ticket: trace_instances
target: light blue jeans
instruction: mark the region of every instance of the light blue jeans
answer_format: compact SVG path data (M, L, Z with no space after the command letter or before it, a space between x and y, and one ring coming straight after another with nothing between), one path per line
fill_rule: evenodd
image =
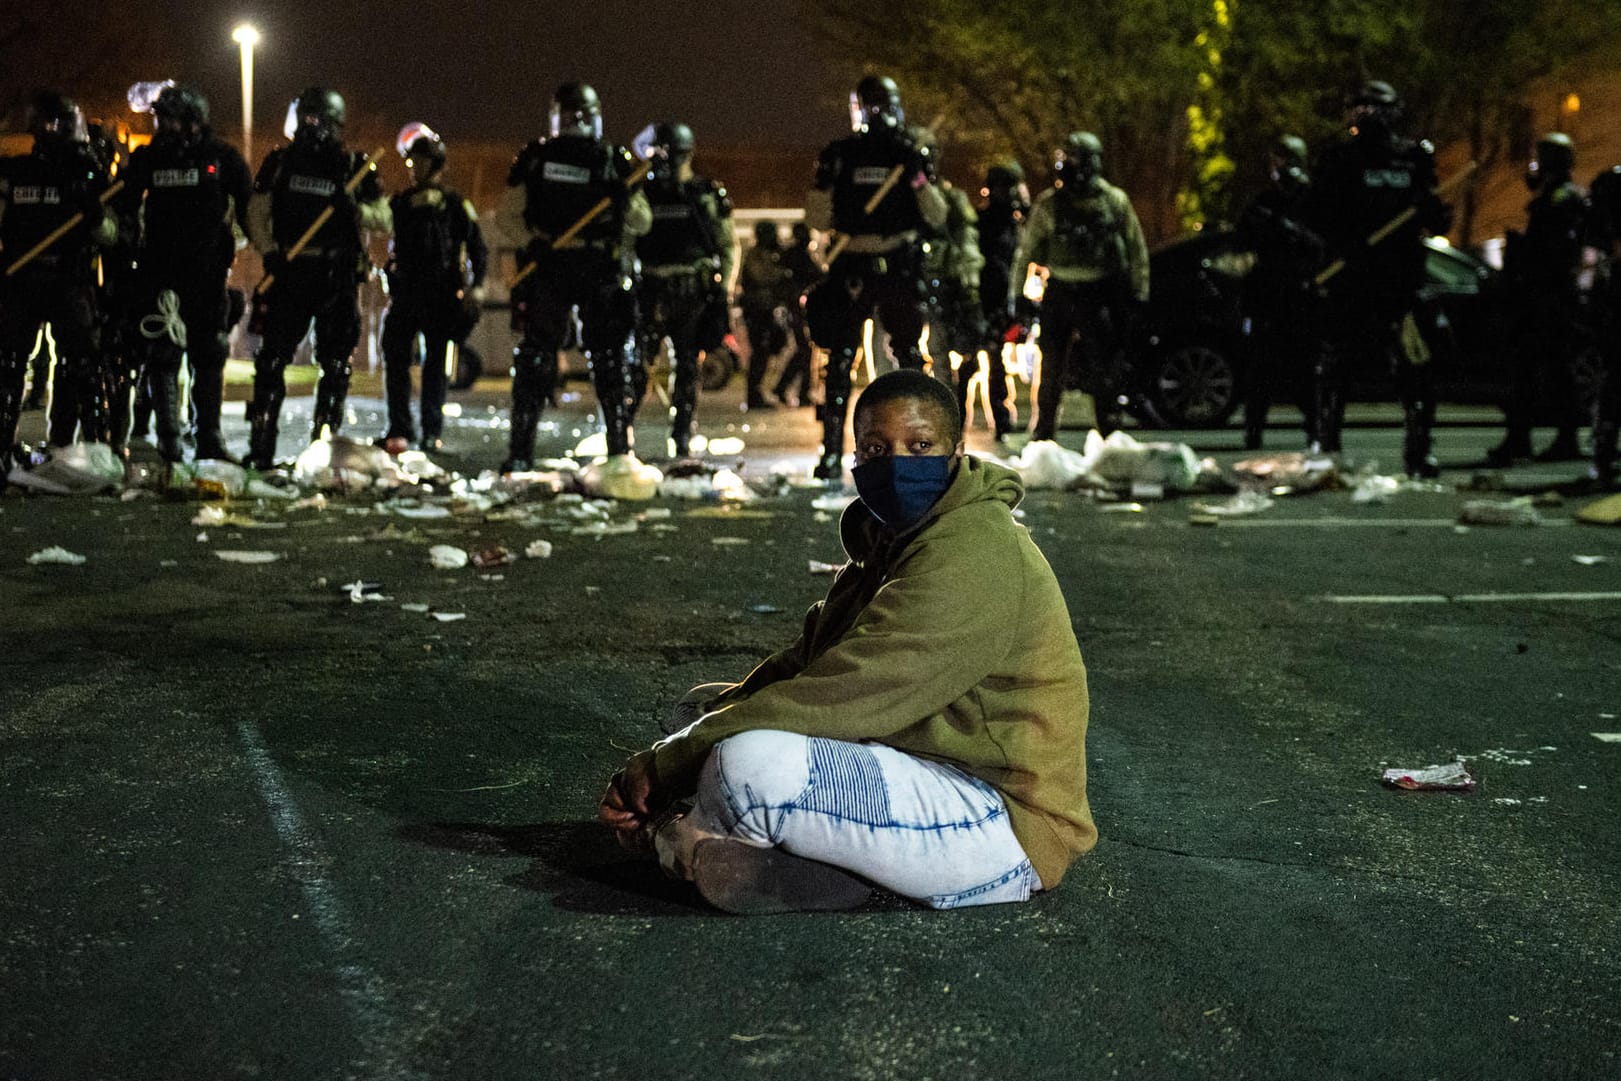
M1012 832L1005 803L994 787L952 766L918 758L880 744L847 742L770 730L741 733L718 744L701 773L694 808L680 824L698 837L719 835L761 847L779 846L788 853L841 867L896 893L940 909L1026 900L1042 886L1027 856Z

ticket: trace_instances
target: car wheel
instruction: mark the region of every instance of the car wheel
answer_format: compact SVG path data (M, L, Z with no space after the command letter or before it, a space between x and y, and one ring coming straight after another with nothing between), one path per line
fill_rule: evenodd
M1167 350L1153 369L1151 395L1156 412L1168 424L1179 427L1197 428L1220 427L1226 423L1238 405L1237 374L1232 363L1222 351L1206 345L1180 345Z

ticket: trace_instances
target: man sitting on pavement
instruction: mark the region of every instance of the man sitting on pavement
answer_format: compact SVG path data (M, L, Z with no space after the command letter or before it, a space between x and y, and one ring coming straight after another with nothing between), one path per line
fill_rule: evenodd
M1086 673L1066 604L1050 566L1012 512L1024 493L1016 472L964 454L961 412L951 389L921 371L898 369L873 381L855 404L855 483L860 497L842 515L841 538L850 557L792 645L764 660L740 683L696 687L676 706L677 733L632 757L611 781L598 813L628 847L652 845L667 873L691 880L710 904L740 913L849 908L865 900L874 884L937 908L1018 901L1056 885L1072 861L1094 845L1097 837L1085 791Z

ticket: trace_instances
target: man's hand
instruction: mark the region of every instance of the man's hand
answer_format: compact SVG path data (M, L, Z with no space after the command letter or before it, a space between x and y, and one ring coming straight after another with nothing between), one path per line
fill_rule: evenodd
M650 802L653 787L652 754L651 750L641 752L627 760L624 767L614 775L599 805L598 819L614 829L621 844L628 848L640 847L639 832L653 817Z

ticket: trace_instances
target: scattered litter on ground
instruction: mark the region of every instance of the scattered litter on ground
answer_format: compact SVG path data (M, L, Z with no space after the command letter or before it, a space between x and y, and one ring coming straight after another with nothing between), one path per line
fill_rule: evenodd
M393 599L380 593L382 588L381 583L369 583L358 580L344 585L340 589L347 592L349 599L352 603L383 602Z
M1146 509L1142 503L1133 501L1126 502L1109 502L1100 504L1099 511L1107 513L1123 513L1136 514L1145 513Z
M1621 743L1621 732L1590 732L1593 737L1601 742L1610 743Z
M706 450L709 454L720 457L730 457L742 454L746 446L745 441L737 437L717 437L708 441Z
M190 465L191 483L198 495L207 498L236 498L244 493L248 479L247 471L242 466L218 459L206 459Z
M1164 490L1190 490L1198 483L1202 467L1190 446L1184 443L1156 442L1140 442L1123 431L1116 431L1101 440L1095 431L1087 433L1086 456L1090 461L1090 472L1114 486L1155 485Z
M720 536L711 538L711 545L724 547L735 546L749 545L752 541L748 538L732 536Z
M758 614L780 614L786 610L779 606L762 603L749 606L748 611Z
M216 557L225 562L241 564L265 564L277 561L281 558L280 554L275 552L262 550L215 550Z
M32 565L50 564L71 565L75 566L84 564L87 560L85 556L74 553L59 546L51 546L31 554L26 561Z
M28 468L14 464L6 476L7 482L20 488L43 494L56 495L94 495L121 485L125 479L125 466L108 445L100 443L75 443L65 447L55 448L42 460Z
M1245 516L1262 512L1274 505L1274 500L1264 492L1256 489L1247 489L1237 493L1222 501L1213 503L1206 502L1196 503L1193 509L1198 514L1219 517L1232 517Z
M812 559L808 561L808 567L809 573L813 575L834 574L840 569L841 564L830 563Z
M420 614L425 614L429 612L431 606L425 603L415 602L406 602L399 605L400 609L403 611Z
M841 491L818 496L812 500L811 507L816 510L831 513L841 512L851 503L855 501L856 496L852 493L847 493Z
M466 612L453 612L433 611L428 614L435 620L443 623L460 621L466 619Z
M645 501L657 497L664 477L658 468L642 462L632 454L621 454L593 462L581 473L581 483L586 494L630 501Z
M474 566L480 569L487 569L506 565L516 562L516 557L512 551L501 545L492 545L480 549L470 554L470 560Z
M1288 495L1319 490L1334 485L1338 480L1337 468L1332 458L1300 452L1291 452L1244 459L1234 464L1233 470L1241 487L1259 487L1275 496Z
M1501 805L1516 806L1527 804L1543 804L1548 802L1547 796L1537 796L1524 799L1509 797L1497 797L1492 800L1493 803Z
M155 498L156 493L147 488L127 488L118 496L122 502L133 502L137 500L144 499Z
M1578 520L1589 524L1614 525L1621 523L1621 494L1616 494L1594 501L1577 510L1575 515Z
M1064 491L1081 484L1090 472L1090 462L1086 455L1066 448L1051 440L1036 440L1027 444L1016 458L1012 459L1012 467L1019 472L1027 489Z
M386 500L376 505L378 512L391 514L404 518L418 520L438 520L452 518L452 511L449 507L435 503L423 503L413 499Z
M1475 779L1468 773L1463 760L1419 768L1388 768L1383 771L1382 782L1387 786L1410 790L1471 791L1475 788Z
M468 565L469 559L468 553L460 548L450 545L434 545L428 549L429 562L434 569L449 570L459 569Z
M1471 525L1533 526L1541 524L1543 518L1532 504L1530 497L1520 497L1508 501L1474 500L1466 502L1460 511L1458 519L1460 524Z
M1602 555L1594 555L1576 554L1571 557L1572 561L1583 566L1593 566L1608 562L1610 561L1610 557Z
M1532 763L1531 756L1540 753L1557 751L1558 747L1545 745L1540 747L1524 750L1517 750L1506 748L1493 748L1482 751L1472 757L1506 765L1524 766Z
M526 558L535 559L543 559L552 557L554 549L552 542L541 539L530 542L525 548L524 553Z
M1362 504L1386 503L1403 487L1401 478L1382 474L1370 474L1357 480L1351 494L1351 503Z
M308 509L322 511L326 510L328 505L326 497L323 493L316 493L309 496L296 499L289 503L287 510L291 511Z
M177 567L180 565L178 560L170 559L164 559L166 560L161 560L159 564L160 568L170 568Z

